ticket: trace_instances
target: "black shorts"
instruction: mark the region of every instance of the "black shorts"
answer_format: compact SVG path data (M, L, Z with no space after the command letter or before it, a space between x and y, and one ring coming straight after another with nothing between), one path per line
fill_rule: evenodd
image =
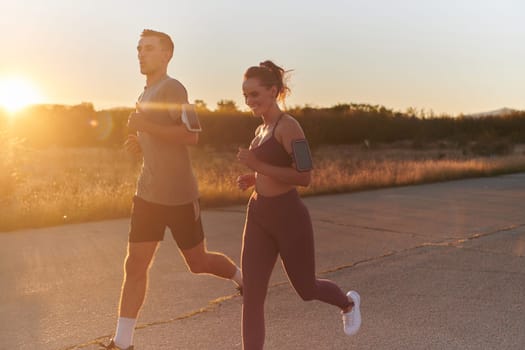
M204 240L204 236L200 214L200 210L198 206L198 201L192 202L187 204L170 206L152 203L135 196L133 199L129 237L129 242L144 242L159 241L163 240L166 227L170 229L172 235L180 249L188 249L194 247Z

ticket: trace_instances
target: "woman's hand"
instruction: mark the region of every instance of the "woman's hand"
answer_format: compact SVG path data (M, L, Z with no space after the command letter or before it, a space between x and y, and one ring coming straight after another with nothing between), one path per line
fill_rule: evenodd
M254 173L250 173L248 174L240 175L237 179L237 185L240 190L243 191L255 185L255 181L256 181Z
M244 148L239 147L237 155L237 159L243 164L247 166L249 168L255 171L257 171L257 167L259 163L259 161L251 150Z

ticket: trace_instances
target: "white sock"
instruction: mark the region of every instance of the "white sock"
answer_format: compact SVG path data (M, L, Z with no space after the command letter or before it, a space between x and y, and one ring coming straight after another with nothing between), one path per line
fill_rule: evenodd
M116 334L113 340L118 347L125 349L132 345L135 326L137 321L137 319L128 318L124 317L119 317L117 324Z
M239 286L242 287L243 285L242 279L242 275L241 270L237 267L236 266L236 271L234 275L231 279L233 281Z

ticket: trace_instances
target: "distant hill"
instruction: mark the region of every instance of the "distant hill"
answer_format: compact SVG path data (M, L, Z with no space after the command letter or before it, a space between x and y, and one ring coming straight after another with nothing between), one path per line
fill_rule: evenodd
M491 117L504 116L520 111L513 109L504 107L504 108L499 109L491 111L472 114L465 115L465 117L478 118L487 117Z

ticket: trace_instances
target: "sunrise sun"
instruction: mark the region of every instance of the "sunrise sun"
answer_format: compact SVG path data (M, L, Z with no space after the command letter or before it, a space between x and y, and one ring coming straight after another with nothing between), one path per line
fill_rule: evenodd
M31 82L22 78L16 77L0 78L0 107L10 113L14 113L27 106L33 104L41 102L41 97L37 90Z

